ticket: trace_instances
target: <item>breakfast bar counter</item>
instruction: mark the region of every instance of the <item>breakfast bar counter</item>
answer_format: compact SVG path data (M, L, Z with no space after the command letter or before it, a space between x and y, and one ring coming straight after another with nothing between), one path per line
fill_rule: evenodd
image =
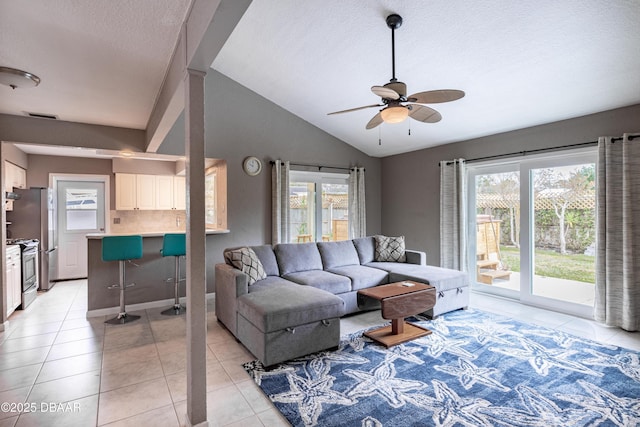
M131 311L153 307L172 306L174 294L173 280L166 280L173 277L175 265L172 257L163 258L160 252L163 244L163 237L165 233L179 233L180 231L125 233L93 233L87 235L88 255L88 308L87 317L116 313L119 306L119 293L117 289L108 289L109 286L119 281L119 268L117 262L102 262L102 238L106 236L131 235L141 235L143 239L143 255L142 259L136 259L126 265L126 283L135 283L134 287L126 288L126 302ZM219 234L226 234L230 230L210 229L206 231L208 241ZM207 293L214 293L214 278L207 275ZM185 297L185 287L182 281L180 288L180 296ZM181 263L181 271L184 279L185 265L184 259Z

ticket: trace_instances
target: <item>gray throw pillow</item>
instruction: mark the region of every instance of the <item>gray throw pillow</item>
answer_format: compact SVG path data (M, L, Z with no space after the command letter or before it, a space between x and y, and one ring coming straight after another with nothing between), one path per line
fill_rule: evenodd
M240 270L248 276L248 285L251 285L258 281L266 278L267 276L262 264L256 254L251 248L244 247L239 249L228 251L225 253L225 257L231 265Z
M375 261L380 262L406 262L404 236L395 237L381 236L375 236Z

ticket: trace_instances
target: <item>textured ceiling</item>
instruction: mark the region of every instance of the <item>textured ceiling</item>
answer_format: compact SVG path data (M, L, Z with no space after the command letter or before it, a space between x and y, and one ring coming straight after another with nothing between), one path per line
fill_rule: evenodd
M29 71L43 79L36 89L12 89L0 85L0 113L22 115L26 112L53 114L62 120L142 129L146 127L191 0L27 0L0 0L0 65Z
M550 122L640 103L640 0L430 0L275 0L254 0L212 66L229 77L338 138L371 155L384 156ZM27 112L54 114L61 120L145 129L191 0L0 0L0 65L24 69L43 78L38 88L13 91L0 84L0 113L23 115ZM408 85L408 93L445 88L465 90L467 96L452 103L431 105L444 116L440 123L428 124L412 121L365 130L366 123L377 112L376 108L328 117L328 112L377 103L379 99L369 91L371 86L385 84L391 77L390 33L384 18L391 13L401 14L405 22L396 32L396 77Z
M217 70L327 132L373 156L384 156L579 116L624 106L640 103L640 2L619 0L464 1L446 0L361 1L357 0L255 0L212 65ZM365 125L378 110L374 108L340 115L326 116L328 112L377 103L381 100L370 92L370 86L386 84L391 79L391 33L384 20L391 13L399 13L405 21L396 32L396 77L407 84L409 93L443 88L465 90L466 97L456 102L430 105L441 112L443 120L435 125L408 120L400 124L383 124L374 130L365 130Z

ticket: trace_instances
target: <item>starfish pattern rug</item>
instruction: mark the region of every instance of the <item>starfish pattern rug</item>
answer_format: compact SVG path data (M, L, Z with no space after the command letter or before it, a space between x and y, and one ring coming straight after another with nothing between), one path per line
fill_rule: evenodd
M410 320L433 331L431 335L387 349L371 341L360 332L342 337L338 350L317 353L281 364L266 371L258 361L245 364L244 368L278 409L293 426L356 426L360 427L445 426L621 426L640 426L640 352L603 344L544 327L524 323L505 317L471 309L449 313L433 320L417 317Z

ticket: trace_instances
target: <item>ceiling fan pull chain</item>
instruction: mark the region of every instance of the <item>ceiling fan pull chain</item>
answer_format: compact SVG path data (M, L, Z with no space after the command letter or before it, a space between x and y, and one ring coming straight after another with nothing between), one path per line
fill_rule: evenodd
M410 120L408 123L408 134L410 137L411 133Z
M379 131L379 146L381 146L381 127L378 127Z

